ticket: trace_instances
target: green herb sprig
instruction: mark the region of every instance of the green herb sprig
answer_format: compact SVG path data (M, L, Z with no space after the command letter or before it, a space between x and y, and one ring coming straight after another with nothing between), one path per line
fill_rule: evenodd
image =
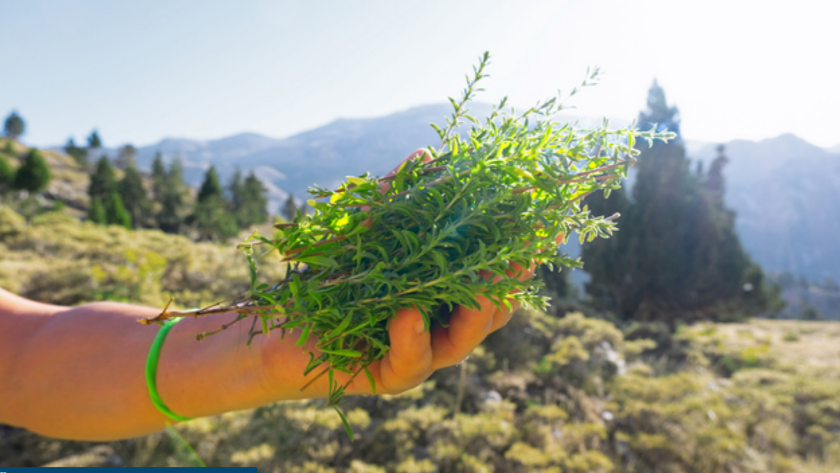
M539 281L523 281L507 273L513 262L528 268L532 262L580 268L581 262L557 251L557 239L576 231L582 241L610 235L615 229L614 217L592 216L581 200L595 191L617 189L638 152L634 147L637 140L669 140L674 133L609 128L606 119L600 127L579 130L575 125L552 122L552 117L564 107L555 97L517 114L504 98L483 122L470 115L467 106L479 90L490 56L483 54L459 100L450 99L454 110L444 129L433 125L441 140L439 148L428 147L428 160L420 156L406 161L393 173L380 179L368 174L348 178L338 189L311 188L313 215L298 214L292 223L277 225L282 234L274 240L254 233L241 246L251 269L251 291L230 301L192 312L164 312L150 321L225 312L239 313L234 323L252 316L251 337L277 330L297 330L297 345L304 347L310 337L317 337L317 351L312 352L304 374L317 370L330 376L328 404L339 409L346 386L334 381L334 371L367 376L375 393L376 386L367 367L389 351L388 322L399 309L415 307L421 312L427 331L435 324L447 325L449 312L457 305L479 308L478 294L509 308L511 298L530 306L545 307L546 299L538 295ZM258 282L254 251L278 251L290 268L287 279L269 284ZM584 87L597 81L598 69L587 72ZM231 323L213 332L197 335L200 339L229 327Z

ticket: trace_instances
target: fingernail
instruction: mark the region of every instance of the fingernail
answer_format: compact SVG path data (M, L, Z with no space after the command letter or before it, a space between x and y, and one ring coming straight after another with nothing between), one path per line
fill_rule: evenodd
M415 323L415 331L419 334L421 334L425 332L425 322L421 320Z

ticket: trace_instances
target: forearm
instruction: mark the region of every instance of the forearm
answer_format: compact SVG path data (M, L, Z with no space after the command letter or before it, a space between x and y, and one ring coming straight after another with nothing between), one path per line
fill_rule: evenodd
M145 362L153 339L160 328L138 324L137 319L158 314L157 309L114 303L96 303L69 309L58 308L25 314L32 319L17 333L4 354L0 410L0 422L21 426L45 435L66 438L107 440L142 435L163 428L168 419L157 411L150 400L144 376ZM259 351L246 347L248 325L241 324L214 336L205 343L195 341L195 334L214 329L233 318L233 313L185 320L173 328L162 348L157 378L160 396L174 412L191 418L261 405L274 400L264 378Z

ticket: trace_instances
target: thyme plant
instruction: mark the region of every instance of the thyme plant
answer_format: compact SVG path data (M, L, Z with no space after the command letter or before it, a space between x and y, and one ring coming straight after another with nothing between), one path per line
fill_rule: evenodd
M593 129L578 129L575 125L556 123L551 118L564 107L555 97L517 114L504 98L482 122L469 114L468 104L481 89L476 86L484 77L490 54L482 55L459 100L450 99L454 111L443 128L433 125L441 141L439 147L428 147L428 160L420 156L403 162L395 172L380 178L366 174L349 178L337 189L311 188L313 215L298 214L292 223L279 224L280 238L272 239L255 233L240 245L251 268L251 291L230 301L193 312L164 312L148 322L177 317L236 311L239 315L233 323L252 317L251 337L279 329L282 333L295 328L299 347L312 336L320 340L304 373L319 370L330 377L329 405L338 409L347 384L341 386L332 378L335 371L367 376L375 393L374 379L366 368L389 350L388 323L398 309L416 307L421 313L428 331L434 323L446 326L450 310L459 305L479 308L477 295L485 295L499 307L513 298L527 305L543 308L547 301L537 294L539 280L522 281L506 272L514 262L528 268L532 262L580 268L581 262L557 251L557 239L576 231L582 241L610 235L615 229L615 217L592 216L582 201L590 193L618 188L638 152L633 146L637 140L671 139L673 133L609 128L607 122ZM258 283L254 251L278 251L289 270L287 278L273 283ZM596 82L598 69L587 72L584 87ZM213 332L197 335L200 339L229 327L230 323Z

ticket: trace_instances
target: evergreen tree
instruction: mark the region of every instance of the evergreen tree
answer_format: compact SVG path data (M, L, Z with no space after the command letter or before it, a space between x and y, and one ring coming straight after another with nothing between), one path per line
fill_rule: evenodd
M88 220L94 223L103 225L107 224L107 218L106 214L105 209L101 201L98 197L94 197L91 201L91 205L88 211Z
M237 168L229 186L232 202L233 213L240 228L246 228L252 225L264 223L268 218L268 213L266 207L268 202L267 195L267 191L262 183L256 176L253 171L249 173L248 177L243 181L241 171Z
M123 178L117 185L118 192L126 209L130 215L135 228L140 228L147 222L149 215L151 206L139 172L135 166L131 165L126 170Z
M237 166L231 179L228 189L230 193L232 206L234 214L238 214L243 207L245 203L242 174L240 168Z
M11 189L14 182L15 172L4 156L0 155L0 198L4 195Z
M283 205L280 210L281 215L286 221L290 221L294 220L297 212L297 208L293 196L290 192L289 196Z
M87 166L87 154L83 148L76 146L75 142L71 136L68 140L63 150L70 156L79 164L83 166Z
M205 174L205 178L198 192L197 199L200 202L209 200L213 198L221 198L223 193L222 187L220 183L219 178L214 166L211 166Z
M118 225L130 229L132 228L132 221L130 213L126 209L118 192L112 191L105 205L106 222L110 225Z
M161 191L162 195L160 199L161 209L157 216L157 220L159 228L164 231L170 233L180 233L185 218L186 204L185 199L186 187L183 181L183 169L180 159L176 158L172 161L163 183L163 189L156 189L156 192Z
M215 168L211 166L206 173L204 181L199 191L192 219L201 240L214 240L223 241L234 236L239 232L236 221L228 211L228 202L224 200L222 188Z
M154 200L159 203L162 203L165 192L167 180L167 173L162 158L162 154L158 151L155 156L152 166L152 191Z
M13 188L17 190L25 190L32 194L42 191L47 187L51 179L51 173L48 165L41 154L37 149L33 148L28 152L19 168L16 171L13 183Z
M18 137L23 135L25 131L25 123L20 115L15 111L14 111L6 118L4 126L4 134L8 137L16 140Z
M266 209L268 202L267 191L262 182L258 179L252 170L245 180L243 186L243 192L242 217L239 224L244 228L253 225L265 223L268 219L268 213Z
M97 162L96 167L90 178L88 193L91 199L98 198L104 204L108 202L112 193L116 190L115 173L107 156L102 156Z
M743 251L734 229L734 213L725 208L723 201L724 187L722 170L727 160L720 155L706 175L691 170L680 136L669 143L641 144L631 199L623 189L613 191L608 201L600 193L587 198L587 203L595 215L620 214L619 231L607 240L597 240L583 246L583 259L592 278L586 288L597 308L614 312L620 319L665 322L673 326L702 319L729 320L755 315L776 306L778 297L766 288L762 272ZM654 82L649 92L647 111L640 114L639 123L642 129L653 127L679 132L678 108L668 106L663 89Z
M93 130L87 139L88 144L88 148L93 149L100 149L102 146L102 141L99 135L97 130Z
M123 170L127 169L132 166L136 166L136 157L137 151L135 147L130 144L126 144L119 149L117 156L114 163L116 168Z

